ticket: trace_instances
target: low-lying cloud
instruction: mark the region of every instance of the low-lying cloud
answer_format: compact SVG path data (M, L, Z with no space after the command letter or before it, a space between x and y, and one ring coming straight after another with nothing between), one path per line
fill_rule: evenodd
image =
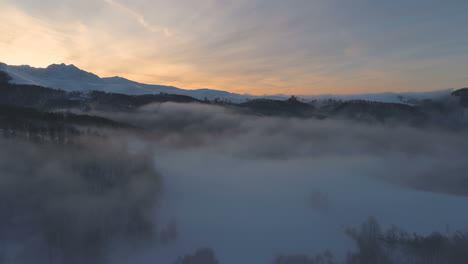
M374 216L385 228L395 225L412 232L427 234L435 230L449 233L467 228L468 214L463 213L468 199L465 158L468 151L467 132L438 129L423 129L404 125L368 124L332 119L326 120L254 116L241 114L232 109L210 105L165 103L146 106L133 113L96 112L92 113L141 128L130 131L103 131L100 137L83 137L73 146L51 146L2 141L0 165L2 205L6 216L2 226L10 250L21 244L21 256L28 256L17 263L28 263L33 256L47 260L49 249L55 261L98 263L172 263L180 257L204 248L212 248L219 262L225 264L248 263L272 263L276 255L317 254L330 248L340 260L355 246L345 232L348 227L357 226L370 216ZM26 245L10 236L17 235L22 238L30 238L32 242Z
M146 140L151 142L156 154L155 162L157 167L166 177L168 190L166 213L177 218L180 230L179 242L157 256L166 261L203 247L213 247L221 263L269 263L276 254L316 254L331 248L340 259L354 246L344 232L346 227L357 226L369 216L374 216L386 227L396 225L411 231L427 234L435 230L444 231L448 225L452 231L466 228L464 223L468 216L460 213L467 199L456 195L467 196L464 180L467 167L464 161L467 151L466 132L456 132L439 129L428 130L405 125L365 124L341 120L324 120L249 116L235 113L231 109L205 105L164 103L143 107L138 114L121 114L112 118L152 130ZM317 192L327 199L316 199Z

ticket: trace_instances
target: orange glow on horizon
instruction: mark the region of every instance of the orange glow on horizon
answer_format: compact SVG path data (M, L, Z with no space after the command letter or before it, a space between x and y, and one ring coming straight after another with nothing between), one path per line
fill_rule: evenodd
M88 18L74 17L61 11L53 16L43 16L28 12L16 6L14 2L0 4L2 15L0 19L0 60L11 65L29 65L42 68L54 63L73 64L84 70L92 72L102 77L119 76L142 83L173 86L184 89L214 89L243 94L260 95L287 94L292 95L345 94L418 91L427 91L467 86L468 80L465 70L466 56L440 57L423 61L396 61L395 58L404 58L411 54L410 48L390 57L381 57L366 55L367 45L350 37L346 47L323 55L324 46L318 38L309 40L312 44L319 43L305 50L277 47L269 40L284 30L274 25L265 32L233 32L233 37L220 31L218 36L210 30L204 31L205 26L216 27L218 21L209 21L202 25L189 24L185 27L170 18L152 19L140 8L123 5L124 1L104 0L96 2L92 9L96 11L95 17ZM257 39L259 35L266 39ZM349 36L345 33L338 36ZM266 47L272 50L265 52ZM279 48L283 53L274 49Z

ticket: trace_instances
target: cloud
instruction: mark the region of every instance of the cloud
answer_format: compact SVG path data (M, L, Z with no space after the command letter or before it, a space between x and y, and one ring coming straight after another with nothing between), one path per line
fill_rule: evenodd
M110 5L119 9L134 17L142 27L143 27L149 31L155 33L162 33L167 37L173 36L172 35L167 27L163 27L155 25L152 24L147 21L144 16L124 5L115 1L116 0L102 0L105 2Z
M39 4L34 0L4 1L0 2L2 10L16 9L13 13L5 11L0 19L4 26L0 40L4 44L0 53L4 62L42 66L55 62L71 63L102 76L117 75L147 83L170 85L188 89L207 88L254 94L302 94L339 93L343 94L394 91L420 91L464 87L468 79L462 70L466 68L468 40L462 26L467 23L463 10L452 3L435 3L431 5L415 5L404 2L376 3L365 1L349 4L344 1L296 1L292 3L277 0L227 1L200 0L196 1L103 0L99 1L44 0ZM49 30L41 37L36 35L40 28ZM77 31L77 25L85 26L89 31Z

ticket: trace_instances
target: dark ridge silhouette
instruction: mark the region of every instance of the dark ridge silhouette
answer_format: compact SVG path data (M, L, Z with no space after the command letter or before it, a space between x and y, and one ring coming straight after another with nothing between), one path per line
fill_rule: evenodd
M452 93L452 95L460 98L460 103L464 108L468 107L468 88L463 88L458 90L457 90Z
M2 84L9 83L12 79L6 72L2 71L0 71L0 84Z
M416 107L404 104L390 103L373 102L361 100L352 100L339 104L329 112L334 116L343 117L355 120L373 122L371 121L383 122L395 120L404 121L415 124L421 124L427 120L427 116Z
M163 93L155 95L145 95L133 96L115 93L109 93L97 91L92 91L89 95L87 99L84 99L90 104L102 110L125 110L130 111L140 107L146 105L153 103L175 102L180 103L195 103L193 102L201 103L201 101L189 96L169 94Z
M262 115L271 116L276 115L293 116L314 117L314 112L315 108L311 105L306 103L301 102L295 97L293 96L286 101L267 99L259 99L251 100L247 102L239 104L238 106L244 108L248 109L255 114Z
M0 137L9 138L20 138L36 142L53 142L61 144L70 143L76 137L83 134L96 134L96 129L100 128L123 129L135 129L132 126L100 117L85 115L81 115L65 112L46 112L37 110L32 108L28 108L9 105L0 105Z
M8 121L15 121L28 120L32 122L57 123L77 125L81 125L86 126L91 125L103 127L120 128L132 128L131 126L121 123L104 118L95 116L76 114L71 113L67 112L44 112L40 111L30 108L20 107L8 105L0 105L0 117L3 122Z
M0 84L0 104L34 108L44 110L49 110L63 108L74 108L80 106L80 102L69 97L69 95L65 92L60 90L56 90L39 86L27 85L5 84Z

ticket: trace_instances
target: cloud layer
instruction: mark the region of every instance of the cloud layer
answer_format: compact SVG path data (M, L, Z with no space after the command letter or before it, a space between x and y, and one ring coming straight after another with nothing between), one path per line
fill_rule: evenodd
M352 243L344 233L345 228L358 225L370 216L374 216L387 228L393 225L425 235L433 231L465 230L468 216L463 210L467 200L466 175L467 166L465 160L467 154L466 132L414 128L409 126L360 124L337 120L327 120L255 117L239 115L223 108L203 105L166 103L146 106L137 114L122 114L108 116L153 130L142 145L155 150L155 165L164 176L167 189L163 211L177 220L180 233L177 242L150 257L168 263L177 256L205 247L213 247L221 263L270 263L276 254L315 254L330 248L341 259L345 252L352 249Z
M0 22L0 60L10 64L29 64L43 66L58 62L72 63L103 76L120 75L143 82L171 85L187 88L210 88L250 94L276 94L357 93L391 91L417 91L466 86L467 78L465 72L467 58L466 17L463 12L467 5L459 1L424 1L376 3L365 1L300 1L290 2L261 0L232 2L210 0L177 2L138 0L67 1L50 0L38 2L30 0L0 0L2 15Z

